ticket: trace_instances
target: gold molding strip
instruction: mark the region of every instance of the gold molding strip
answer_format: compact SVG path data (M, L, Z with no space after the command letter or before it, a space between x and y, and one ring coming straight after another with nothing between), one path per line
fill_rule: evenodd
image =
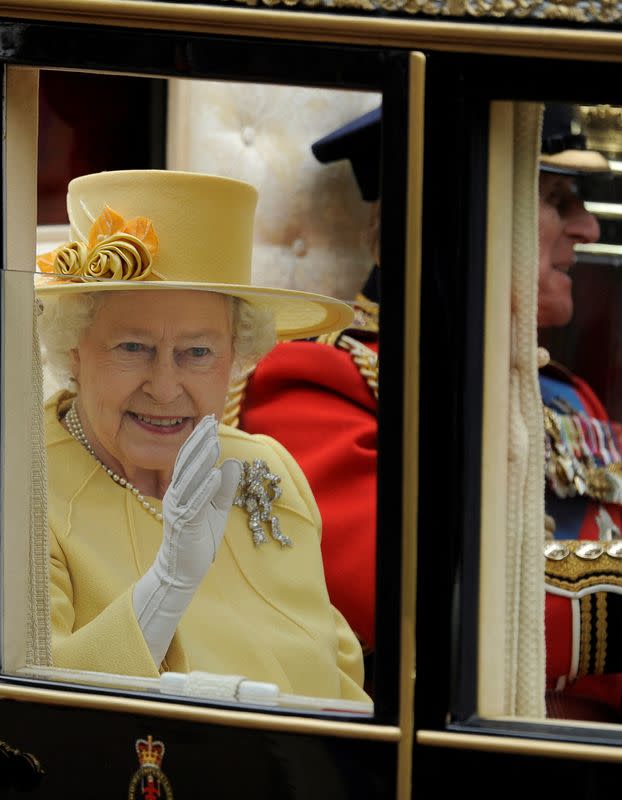
M416 664L416 641L415 632L416 596L418 479L418 461L416 457L419 439L419 366L422 224L424 143L425 80L426 58L421 52L412 52L409 57L409 85L406 218L411 221L406 230L405 280L404 367L403 451L402 528L400 702L399 720L403 736L398 749L398 775L397 798L410 796L414 723L413 713Z
M399 742L401 735L399 727L364 723L321 720L300 717L283 717L267 713L217 709L131 698L26 687L2 683L0 687L0 699L67 707L74 707L109 712L135 714L231 727L328 736L361 740L372 740L392 742Z
M504 660L509 654L498 642L507 642L508 616L506 612L507 582L505 565L508 559L506 536L500 536L498 531L505 531L508 523L508 495L510 395L511 333L508 317L512 287L512 243L515 221L513 201L514 169L514 129L517 104L505 101L497 101L490 104L489 124L485 291L483 419L481 434L482 453L480 499L481 503L478 628L480 632L477 658L478 712L486 716L500 713L505 709L509 695L507 667ZM498 381L501 375L507 375L506 381Z
M622 60L619 32L549 26L536 28L507 24L493 25L403 18L372 17L331 14L329 10L291 12L286 10L232 7L224 4L194 5L141 0L0 0L0 17L19 19L108 25L233 35L266 35L276 39L332 42L336 44L367 44L385 47L425 48L485 54L516 55L612 62ZM464 0L438 0L437 4L429 2L422 8L434 10L434 16L460 15L460 8L470 10L463 15L477 18L494 17L498 23L506 7L524 10L524 3L514 0L491 6L483 0L468 3ZM549 3L554 14L534 13L545 4L525 0L527 8L521 13L523 17L535 16L552 21L578 21L578 5ZM622 18L622 6L603 6L593 3L594 13L587 21L614 22ZM347 7L363 11L368 0L346 0ZM406 5L414 10L417 0L407 0ZM287 5L296 6L300 0L285 0Z
M239 5L255 9L258 3L267 8L297 8L314 9L316 14L329 14L334 10L352 10L372 13L418 15L424 17L440 17L447 16L473 18L514 19L518 20L531 19L548 20L564 23L586 23L599 22L607 25L622 20L622 11L619 6L602 0L586 4L573 0L566 2L559 0L427 0L423 3L419 0L332 0L330 6L319 0L232 0ZM93 16L102 13L122 13L128 17L127 0L67 0L56 2L52 0L14 0L4 6L22 9L26 12L47 7L51 14L64 9L76 14ZM176 8L184 14L187 9L201 10L186 4L178 4ZM130 17L142 14L140 8L129 9ZM140 6L148 3L132 1L132 5ZM167 4L163 2L153 3L166 9ZM219 0L213 0L210 6L219 6ZM114 11L106 9L115 5L118 9ZM230 0L220 0L224 4Z
M567 759L622 763L622 749L616 746L570 743L553 740L539 740L514 737L426 730L419 730L417 734L417 743L424 746L444 747L456 750L461 749L531 756L544 756ZM589 727L602 732L603 729L611 730L612 735L619 736L619 725L582 723L581 728ZM555 720L546 719L547 725L555 723ZM560 725L573 724L565 719Z

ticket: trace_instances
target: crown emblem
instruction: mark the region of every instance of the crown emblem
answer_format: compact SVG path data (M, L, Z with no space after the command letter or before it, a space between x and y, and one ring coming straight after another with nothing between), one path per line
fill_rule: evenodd
M622 152L622 107L609 105L598 105L594 106L578 106L578 118L584 133L587 138L588 148L599 150L611 157L617 158Z
M173 792L172 787L167 777L160 769L165 750L164 743L148 735L146 739L140 738L134 743L140 766L131 778L128 795L128 800L173 800Z
M159 741L154 741L150 734L146 739L138 739L136 742L136 750L141 767L151 767L156 769L160 769L165 749L163 742Z

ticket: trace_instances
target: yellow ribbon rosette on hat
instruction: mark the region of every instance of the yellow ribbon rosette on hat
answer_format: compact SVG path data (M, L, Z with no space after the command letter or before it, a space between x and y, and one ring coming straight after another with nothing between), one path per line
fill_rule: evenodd
M95 221L90 231L87 244L77 241L68 243L37 258L37 264L41 272L69 278L127 280L163 279L152 267L152 262L158 251L159 241L151 221L145 217L136 217L126 223L122 216L106 205L103 212Z

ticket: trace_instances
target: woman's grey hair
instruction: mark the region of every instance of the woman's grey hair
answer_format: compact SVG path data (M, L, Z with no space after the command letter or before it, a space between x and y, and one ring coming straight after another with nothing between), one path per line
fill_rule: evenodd
M71 388L75 386L71 370L71 351L76 348L83 333L91 323L104 300L111 293L104 291L62 295L58 294L42 298L42 311L38 318L39 332L44 366L49 372L56 386L60 388ZM228 302L232 315L232 322L234 355L231 382L238 380L260 360L276 343L274 316L271 310L261 305L248 302L240 298L222 295Z

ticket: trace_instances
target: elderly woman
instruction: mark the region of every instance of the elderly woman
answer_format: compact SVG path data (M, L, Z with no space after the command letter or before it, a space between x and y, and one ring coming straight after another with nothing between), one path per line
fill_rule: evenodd
M277 338L302 338L347 326L351 309L330 297L249 285L256 190L247 184L219 177L163 171L121 171L82 176L68 184L68 210L74 241L40 258L36 290L41 304L40 333L48 364L68 386L45 404L50 541L53 662L58 667L156 677L163 671L236 674L277 684L284 693L364 700L361 648L349 627L328 599L320 550L321 520L308 483L292 457L275 440L219 424L230 379L269 350Z

